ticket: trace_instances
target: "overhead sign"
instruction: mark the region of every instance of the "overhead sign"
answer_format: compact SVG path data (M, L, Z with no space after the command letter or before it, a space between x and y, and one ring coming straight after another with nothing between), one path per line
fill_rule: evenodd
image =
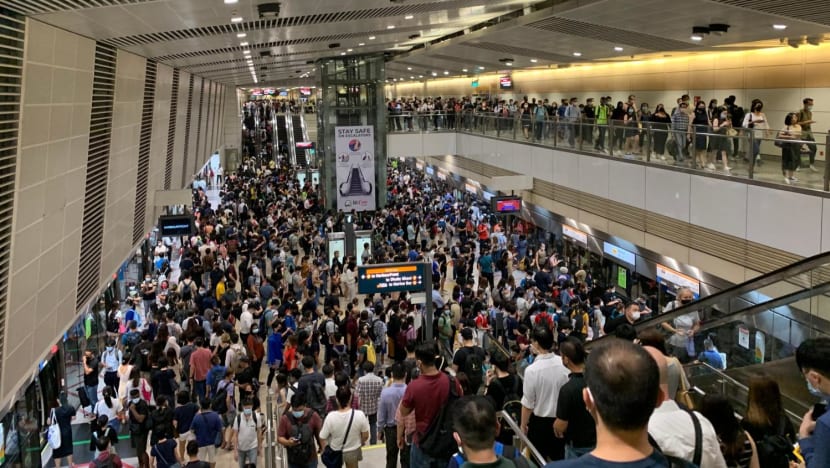
M310 96L312 93L311 89L306 87L303 87L299 88L299 91L302 96Z
M471 87L476 88L479 86L479 80L473 80L471 84Z
M738 327L738 344L745 349L750 349L750 333L749 329L743 326Z
M166 237L189 236L195 233L195 227L194 220L192 215L164 215L159 218L159 229L162 236Z
M314 148L315 144L314 142L295 142L296 148L303 149L309 149Z
M587 247L588 241L588 234L582 231L567 225L562 226L564 236L569 238Z
M418 161L416 161L415 165L417 170L424 170L424 165L422 162Z
M431 166L427 166L425 170L425 172L429 175L434 175L434 168Z
M636 256L634 253L615 245L608 242L603 242L603 250L605 254L623 263L632 267L636 267Z
M465 187L466 191L474 195L478 194L477 193L477 187L474 185L469 183L465 183Z
M503 214L511 214L520 212L522 208L522 197L510 196L508 197L497 197L492 199L493 209L496 213Z
M424 283L427 272L427 263L399 263L395 264L389 264L358 266L358 294L365 294L382 293L400 291L417 291L425 289Z
M444 181L446 180L447 176L447 175L444 171L440 170L439 170L437 174L438 179Z
M511 76L503 76L499 78L499 85L501 89L512 89L513 87L513 81Z
M660 264L656 264L656 274L658 282L675 290L676 290L682 287L689 288L693 293L695 299L699 298L700 290L700 281Z
M375 194L375 157L374 126L336 126L335 133L337 200L337 209L345 211L372 211L376 209Z

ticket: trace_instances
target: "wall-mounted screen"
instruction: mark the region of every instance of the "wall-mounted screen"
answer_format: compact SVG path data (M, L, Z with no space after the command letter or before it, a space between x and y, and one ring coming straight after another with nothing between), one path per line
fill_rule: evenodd
M513 89L513 83L512 76L503 76L499 78L499 85L500 89L507 90Z
M493 209L496 213L505 214L511 214L520 212L522 208L522 201L521 197L509 196L511 197L496 197L492 199Z

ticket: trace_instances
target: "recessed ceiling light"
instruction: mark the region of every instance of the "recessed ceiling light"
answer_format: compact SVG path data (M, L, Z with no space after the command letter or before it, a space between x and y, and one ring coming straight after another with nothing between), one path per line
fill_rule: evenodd
M432 76L436 76L438 75L437 72L432 72L432 74L431 72Z
M530 59L530 62L532 63L536 63L539 61L536 59Z
M376 36L369 36L369 38L367 39L371 40L375 40L376 38Z
M407 67L407 70L410 71L412 70L412 67Z
M479 70L483 70L486 68L483 66L479 66L478 68Z
M238 0L224 0L224 3L227 4L233 4L238 3Z
M345 56L346 54L346 52L341 52L341 56Z
M414 79L414 76L410 76L410 79Z
M243 50L243 54L250 55L251 53L251 51L249 50Z
M449 71L444 71L444 75L449 75Z
M362 42L357 45L361 47L366 45L365 44L365 43Z
M506 62L505 65L508 66L513 66L513 63L511 62Z
M250 44L247 42L241 42L240 45L242 47L246 47Z
M614 50L618 52L622 52L624 49L623 47L617 46L613 48L615 49Z
M703 40L703 36L698 34L695 34L691 36L690 39L694 41L701 41Z
M244 38L246 37L246 33L239 33L235 36L238 38Z
M231 18L231 23L241 23L243 20L244 19L240 16L234 16L232 17Z
M420 75L417 77L422 78L423 78L423 75Z
M404 17L406 20L410 20L414 18L414 15L409 14Z
M391 30L396 28L396 26L394 25L389 25L388 24L387 29Z
M578 57L582 56L582 53L580 52L573 52L573 56Z
M465 68L461 70L463 71L461 72L467 73L468 71L469 70Z
M787 27L787 25L783 24L773 24L772 27L777 30L785 30Z
M351 52L354 50L350 48L346 50L348 51L346 52Z

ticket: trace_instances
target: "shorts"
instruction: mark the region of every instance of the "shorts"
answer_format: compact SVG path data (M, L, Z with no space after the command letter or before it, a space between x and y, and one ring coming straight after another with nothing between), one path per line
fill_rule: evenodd
M148 437L149 433L145 433L141 434L131 433L130 435L131 447L139 451L142 451L146 450L148 443Z
M227 428L228 427L234 422L237 413L235 409L229 409L225 414L221 415L223 424L223 427Z
M359 449L348 451L343 451L343 458L344 464L357 464L358 462L363 460L362 453L362 448L357 448Z
M216 447L212 445L203 447L199 447L198 452L198 456L200 461L210 463L216 463Z
M177 441L181 446L186 446L188 442L192 440L196 440L195 435L192 431L193 430L189 430L187 431L179 434L179 438L178 436Z

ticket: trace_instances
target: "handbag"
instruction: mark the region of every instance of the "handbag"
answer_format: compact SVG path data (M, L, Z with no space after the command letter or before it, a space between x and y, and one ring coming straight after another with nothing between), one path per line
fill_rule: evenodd
M683 374L681 376L680 381L675 395L674 400L686 408L690 410L694 410L694 403L691 397L690 390L688 386L688 382ZM677 358L673 358L677 363L683 373L682 365Z
M61 447L61 430L59 425L56 419L55 410L56 409L52 409L50 417L50 424L47 430L47 439L49 444L52 449L57 449Z
M159 458L162 463L170 468L181 468L181 466L179 462L175 462L172 464L168 463L166 459L162 456L161 451L158 446L158 444L157 443L154 447L156 448L156 457Z
M354 410L352 409L350 418L341 448L342 449L336 450L332 449L330 444L326 446L321 456L321 460L327 468L341 468L343 465L343 448L345 447L348 436L354 417Z
M785 141L781 139L780 138L781 133L779 132L774 141L774 145L777 147L782 148L784 147Z

